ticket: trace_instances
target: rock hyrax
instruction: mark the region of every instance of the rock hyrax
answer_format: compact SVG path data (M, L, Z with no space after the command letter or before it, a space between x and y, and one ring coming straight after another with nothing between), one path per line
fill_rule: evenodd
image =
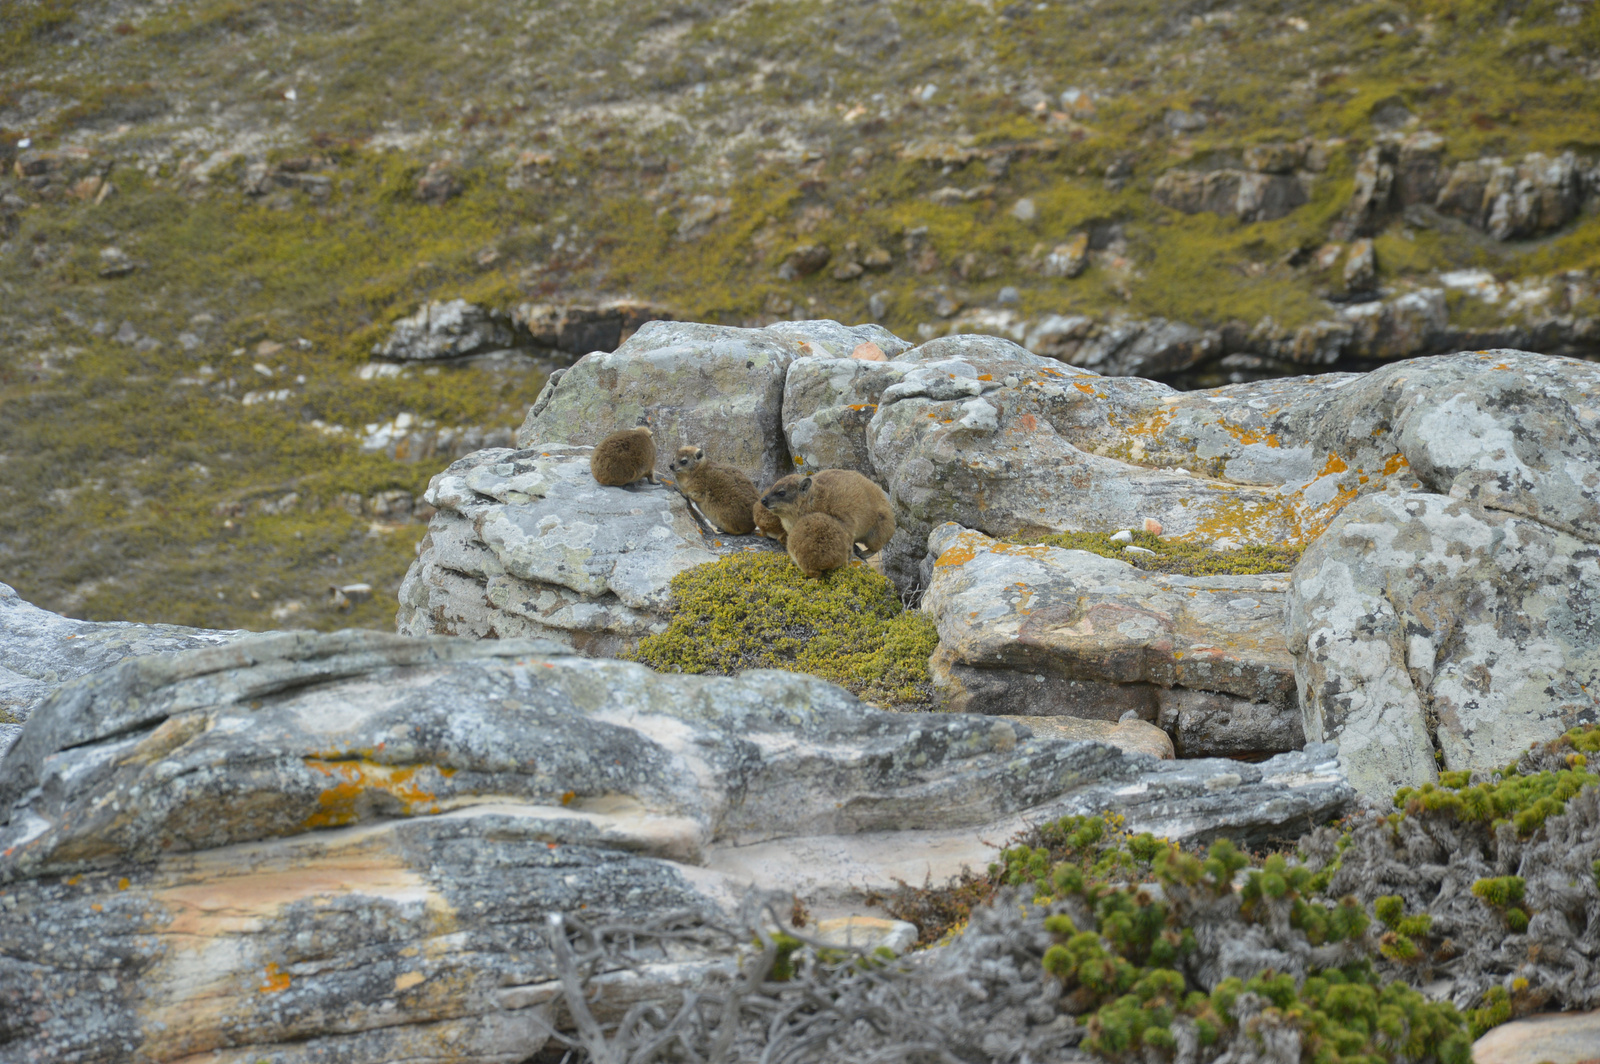
M726 534L744 535L755 529L754 508L760 495L752 480L733 465L706 460L703 449L692 445L685 445L679 449L671 465L680 492L695 503L710 522Z
M781 544L786 545L787 533L780 518L764 506L758 499L752 506L754 524L759 534L775 539Z
M647 424L641 424L636 428L614 432L601 441L591 453L591 473L599 484L610 486L627 486L643 478L655 484L654 470L656 449L651 431Z
M844 527L852 542L862 544L867 556L881 549L893 535L895 523L887 498L882 489L860 473L850 470L828 469L804 478L795 473L778 480L761 499L761 505L776 515L791 535L798 519L814 511L832 516Z
M788 533L786 545L790 557L807 578L816 578L826 571L848 565L852 555L852 545L847 531L839 521L825 513L813 512L802 516L794 522Z

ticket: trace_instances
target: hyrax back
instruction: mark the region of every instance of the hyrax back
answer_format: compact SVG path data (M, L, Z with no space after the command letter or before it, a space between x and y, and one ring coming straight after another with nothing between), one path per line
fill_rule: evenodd
M655 483L654 472L656 447L649 427L641 425L637 428L615 432L603 439L594 449L591 455L591 473L599 484L611 486L626 486L643 478Z
M796 520L810 513L817 512L832 516L842 525L853 543L861 543L869 555L881 549L893 535L895 523L887 498L882 489L859 472L831 468L803 478L794 473L778 480L760 501L763 506L777 516L791 536Z
M679 490L697 505L709 520L724 533L742 535L751 533L755 529L754 508L760 495L751 479L734 466L707 460L702 449L691 444L679 448L672 465Z
M847 565L852 555L852 544L848 532L838 520L824 513L815 512L799 517L789 530L786 544L789 555L807 578L816 578L826 571Z

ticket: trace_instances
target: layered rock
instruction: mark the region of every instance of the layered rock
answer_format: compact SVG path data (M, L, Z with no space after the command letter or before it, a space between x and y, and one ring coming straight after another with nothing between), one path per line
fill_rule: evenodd
M725 917L749 885L797 894L823 917L845 915L866 890L988 859L985 842L1048 815L1118 809L1131 826L1182 839L1291 833L1340 812L1352 796L1321 748L1255 766L1224 762L1158 762L1095 745L1036 739L1020 725L960 713L939 718L874 712L834 686L791 674L758 671L733 680L657 675L639 666L569 657L550 644L429 639L353 633L277 634L174 656L136 659L65 686L38 709L0 775L0 999L6 1008L0 1043L16 1058L178 1061L203 1052L220 1061L386 1061L416 1056L510 1062L534 1055L556 1017L547 1006L560 974L547 913L579 913L592 925ZM659 967L630 976L636 994L674 985L705 945L685 936Z
M244 632L205 630L172 625L149 625L120 622L95 622L72 619L39 608L20 598L12 588L0 583L0 757L4 756L34 708L65 682L112 665L128 657L163 653L227 643L249 634Z
M616 654L650 633L665 629L671 578L728 550L766 547L757 537L704 537L683 497L666 485L644 482L625 488L597 485L588 467L591 448L551 444L541 448L484 450L459 460L432 479L424 500L437 509L401 588L397 628L406 635L445 634L500 638L546 637L593 654Z
M935 682L948 692L952 710L1118 720L1131 713L1166 730L1179 756L1267 754L1303 747L1294 665L1284 638L1286 575L1186 577L1140 571L1128 563L1083 551L1005 543L950 523L935 529L929 539L930 576L921 606L939 623L940 645L931 663Z
M1283 217L1309 200L1309 178L1279 173L1263 173L1233 169L1218 169L1209 171L1174 170L1161 175L1152 188L1152 196L1157 202L1187 214L1207 212L1233 216L1244 222L1268 221Z

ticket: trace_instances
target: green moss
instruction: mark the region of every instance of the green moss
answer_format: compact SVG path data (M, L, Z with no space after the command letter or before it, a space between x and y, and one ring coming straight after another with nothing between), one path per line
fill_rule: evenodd
M1147 532L1134 532L1131 545L1112 541L1110 533L1084 532L1067 532L1021 539L1016 542L1085 551L1127 562L1143 570L1194 576L1221 575L1247 575L1290 571L1298 561L1301 553L1298 548L1258 546L1229 549L1213 549L1197 544L1167 540ZM1138 546L1156 553L1146 554L1124 551L1127 545Z
M919 611L906 611L888 580L864 565L853 564L813 580L805 578L786 555L764 552L736 555L680 573L672 582L673 606L667 631L644 638L630 658L662 671L731 675L753 668L774 668L808 674L840 684L867 699L906 705L924 704L932 698L927 663L938 641L932 620Z

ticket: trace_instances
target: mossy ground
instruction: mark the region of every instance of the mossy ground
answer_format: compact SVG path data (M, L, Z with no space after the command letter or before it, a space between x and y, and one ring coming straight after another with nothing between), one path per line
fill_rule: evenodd
M1600 8L1556 3L1361 2L1343 7L1251 0L1203 13L1146 0L1036 5L921 0L852 7L802 0L703 10L606 0L400 5L192 0L143 11L101 0L0 3L0 192L26 201L0 222L0 286L8 329L0 354L0 575L32 600L82 616L265 627L275 594L311 600L328 584L367 580L390 594L419 528L376 538L325 503L337 493L420 488L442 462L394 463L305 428L313 418L355 427L407 412L447 424L516 425L540 383L465 372L358 383L352 371L390 322L426 299L462 296L495 305L625 294L670 304L681 316L737 324L798 315L865 320L877 295L886 325L912 337L944 293L969 306L992 306L1004 285L1019 289L1018 312L1159 315L1203 325L1270 317L1289 326L1326 314L1315 280L1285 264L1290 253L1321 242L1349 194L1376 104L1397 98L1459 158L1600 148L1600 84L1583 65L1600 50ZM1253 143L1339 137L1306 205L1272 223L1175 213L1150 198L1153 180L1172 165L1209 165ZM1461 226L1387 232L1378 241L1380 282L1405 281L1445 267L1481 266L1503 280L1600 265L1600 215L1544 239L1502 245ZM9 172L24 137L34 149L94 147L118 191L102 203L41 197ZM1126 247L1074 279L1043 277L1027 264L1033 246L1120 224ZM240 191L247 161L324 158L329 198L283 189L254 200ZM213 508L250 495L300 489L316 509L224 536ZM255 358L228 352L301 337L313 345L270 360L288 402L242 409ZM450 157L462 190L442 207L416 202L411 188L428 163ZM829 244L836 262L809 277L780 281L776 268L799 243ZM850 243L891 253L889 268L846 281L831 275ZM392 599L345 614L310 610L296 624L385 623ZM90 330L125 321L161 346L137 353ZM101 280L99 251L114 245L141 265L128 278ZM203 365L240 381L230 395L178 383ZM1205 114L1205 129L1174 136L1162 122L1171 107ZM948 185L978 193L963 203L933 203L927 194ZM905 242L918 231L931 257L914 264ZM719 204L700 225L688 225L706 195ZM1121 189L1102 177L1113 162L1130 172ZM1093 105L1072 109L1060 96L1080 88ZM175 343L186 328L204 341L191 353ZM1010 209L1024 196L1037 206L1030 222Z
M1134 534L1130 545L1113 541L1110 533L1082 532L1067 532L1026 539L1018 542L1085 551L1124 561L1148 571L1194 576L1229 575L1248 575L1291 571L1302 553L1299 548L1284 546L1255 546L1227 549L1214 549L1198 544L1168 540L1151 533L1140 531ZM1140 547L1155 552L1151 554L1125 551L1127 545Z
M736 555L683 572L672 580L673 606L668 630L642 639L631 658L661 671L731 675L748 669L773 668L804 673L840 684L863 698L905 708L921 707L932 700L928 663L938 639L932 620L918 611L905 609L890 581L861 562L810 579L806 578L786 555L766 552Z

